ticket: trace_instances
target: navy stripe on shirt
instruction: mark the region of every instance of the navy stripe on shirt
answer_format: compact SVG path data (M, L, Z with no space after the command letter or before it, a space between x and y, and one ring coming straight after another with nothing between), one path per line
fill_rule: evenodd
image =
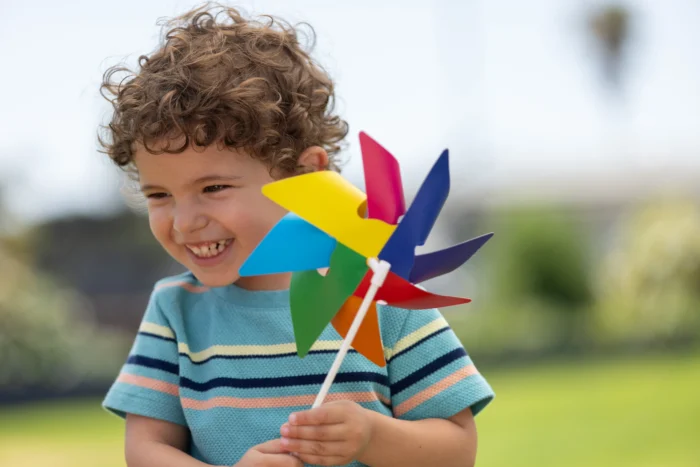
M203 392L217 388L226 387L242 389L282 387L313 385L318 385L322 384L327 374L312 374L310 375L305 375L281 377L261 378L216 378L200 383L185 377L181 377L180 382L181 387L200 392ZM389 387L388 378L384 375L373 372L346 372L348 373L337 373L334 383L359 382L373 382Z
M447 365L460 358L467 356L465 349L461 347L459 347L438 358L402 379L391 385L391 391L392 395L396 395L414 384L439 370Z
M406 353L427 341L438 335L451 329L448 327L444 327L436 331L421 339L415 343L410 346L391 356L388 361L392 361L398 357Z
M327 374L312 374L295 376L263 378L216 378L203 382L197 382L185 377L180 377L180 386L199 392L204 392L217 388L226 387L242 389L284 387L322 384ZM464 348L460 347L447 353L393 384L390 384L387 376L376 372L342 372L337 374L334 383L361 382L371 382L381 384L390 388L391 393L395 395L405 390L414 384L436 372L447 365L468 355ZM138 355L133 355L128 358L127 363L160 370L179 376L179 365L162 360Z
M132 355L128 357L128 358L126 363L160 370L176 375L179 375L179 365L171 363L163 360L147 357L140 355Z
M322 384L327 374L317 374L281 377L259 378L216 378L203 382L197 382L186 377L180 377L180 386L200 392L222 387L240 388L240 389L280 387ZM387 376L377 372L342 372L337 374L334 383L360 382L373 382L389 387L389 382ZM160 370L179 375L178 365L161 360L138 355L133 355L128 358L127 363Z

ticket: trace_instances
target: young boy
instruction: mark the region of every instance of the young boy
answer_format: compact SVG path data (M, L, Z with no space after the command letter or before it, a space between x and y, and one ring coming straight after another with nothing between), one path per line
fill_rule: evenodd
M323 406L310 409L342 340L330 325L306 358L296 356L289 306L289 274L241 278L237 272L245 259L285 212L261 193L261 187L274 180L309 171L336 169L336 156L347 131L346 123L333 114L334 83L300 46L294 29L280 21L253 22L232 9L204 6L170 22L163 45L148 57L141 57L137 73L116 66L106 73L103 90L112 95L114 114L102 144L114 163L136 174L147 203L151 230L164 249L190 272L157 282L128 359L103 404L109 410L126 418L126 459L129 467L262 466L337 465L404 466L473 466L476 452L476 431L473 418L493 397L492 390L474 366L456 336L437 310L410 311L386 307L378 311L387 365L379 368L354 351L348 354ZM115 83L114 73L130 72L126 79Z

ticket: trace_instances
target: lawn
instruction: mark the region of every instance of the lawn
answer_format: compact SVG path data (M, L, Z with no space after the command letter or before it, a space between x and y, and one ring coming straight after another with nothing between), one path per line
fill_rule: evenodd
M478 419L480 447L477 465L484 467L549 466L584 467L700 467L700 355L691 356L669 356L650 359L612 361L564 366L559 365L494 374L489 379L498 395L492 404Z
M635 360L627 359L570 364L552 364L515 370L483 371L497 392L497 399L478 418L480 445L477 466L482 467L584 467L698 467L700 457L700 354L685 356L668 356ZM0 465L28 467L50 465L54 467L123 467L122 442L122 422L99 409L99 400L0 410Z

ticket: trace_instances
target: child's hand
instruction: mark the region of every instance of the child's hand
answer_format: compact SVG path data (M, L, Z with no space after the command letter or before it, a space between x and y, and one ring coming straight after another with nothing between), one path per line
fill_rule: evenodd
M290 415L290 421L281 427L282 438L281 443L283 448L295 454L306 463L328 466L335 465L343 465L358 459L369 443L373 427L372 417L370 411L351 401L339 401L325 404L315 409Z
M279 439L275 439L250 448L234 467L303 467L303 463L298 459L292 456L282 448L281 443Z

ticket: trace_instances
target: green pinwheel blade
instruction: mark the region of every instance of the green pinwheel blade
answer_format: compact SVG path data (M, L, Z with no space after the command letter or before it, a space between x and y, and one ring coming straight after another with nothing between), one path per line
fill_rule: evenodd
M347 299L352 295L369 269L365 258L342 244L338 243L331 256L328 274L324 276L313 270L293 273L290 289L290 301L291 313L298 355L302 358L306 355Z

